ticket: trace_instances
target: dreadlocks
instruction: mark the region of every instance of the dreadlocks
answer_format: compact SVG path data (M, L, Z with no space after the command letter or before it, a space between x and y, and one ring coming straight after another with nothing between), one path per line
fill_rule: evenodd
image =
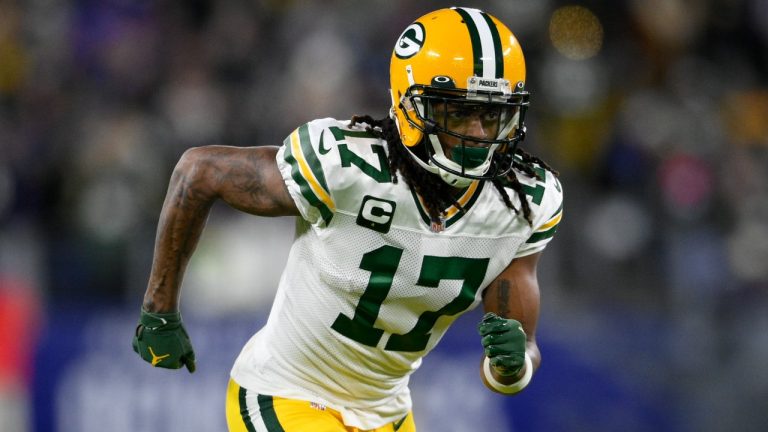
M455 189L444 182L438 177L421 168L411 157L401 142L395 122L389 117L379 120L373 119L370 115L352 116L351 124L364 123L368 124L367 131L385 140L388 146L388 159L393 184L398 182L397 171L401 173L407 185L421 197L430 217L433 222L439 222L442 211L453 205L463 212L463 208L456 200L453 193ZM507 206L517 213L521 211L528 224L532 226L532 219L531 210L522 185L512 169L505 179L495 178L491 181ZM530 177L543 180L533 167L534 163L558 176L558 173L538 157L529 154L518 147L516 151L513 166ZM521 210L515 208L504 187L509 187L517 193L521 204Z

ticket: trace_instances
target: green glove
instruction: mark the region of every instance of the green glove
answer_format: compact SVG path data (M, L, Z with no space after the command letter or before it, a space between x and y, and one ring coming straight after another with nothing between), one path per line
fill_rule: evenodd
M150 313L142 308L139 322L132 343L134 351L138 353L142 359L157 367L176 369L186 366L190 373L195 372L195 357L189 336L185 329L179 312L169 313Z
M478 326L478 331L482 339L485 354L488 358L491 365L500 376L514 376L518 374L525 364L526 342L526 335L520 323L513 319L506 319L490 312L485 314Z

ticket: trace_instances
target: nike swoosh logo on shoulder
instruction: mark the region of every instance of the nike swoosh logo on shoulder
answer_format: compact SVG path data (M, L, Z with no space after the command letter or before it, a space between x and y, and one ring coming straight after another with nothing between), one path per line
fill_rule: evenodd
M324 129L321 133L319 145L319 153L322 155L329 153L331 149L329 148L324 147L324 135L325 131Z

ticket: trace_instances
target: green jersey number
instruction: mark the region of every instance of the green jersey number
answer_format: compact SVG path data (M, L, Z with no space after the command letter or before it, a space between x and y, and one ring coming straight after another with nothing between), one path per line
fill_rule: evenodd
M489 259L481 259L457 257L424 256L417 285L425 287L437 288L441 280L464 280L458 296L437 311L423 311L412 330L405 334L391 334L384 350L394 351L413 352L424 350L428 344L431 330L441 316L455 315L467 309L472 303L485 275ZM367 286L360 299L352 319L340 312L331 327L343 335L368 346L376 347L385 332L374 326L382 304L386 298L392 286L393 280L404 250L386 245L363 255L360 268L371 273Z
M380 168L377 168L349 149L347 143L339 143L337 147L339 152L341 166L345 168L355 165L364 173L379 183L391 183L391 177L386 153L383 145L377 144L371 144L371 151L377 156ZM378 138L369 132L365 131L357 131L347 130L332 126L329 129L337 142L345 140L348 137L353 138L376 139Z

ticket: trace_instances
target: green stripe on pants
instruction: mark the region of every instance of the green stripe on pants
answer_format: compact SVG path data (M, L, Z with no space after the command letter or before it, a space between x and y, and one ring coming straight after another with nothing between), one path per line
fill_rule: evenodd
M274 409L273 399L272 396L258 395L257 399L262 419L264 422L269 432L285 432L278 420L277 415Z

